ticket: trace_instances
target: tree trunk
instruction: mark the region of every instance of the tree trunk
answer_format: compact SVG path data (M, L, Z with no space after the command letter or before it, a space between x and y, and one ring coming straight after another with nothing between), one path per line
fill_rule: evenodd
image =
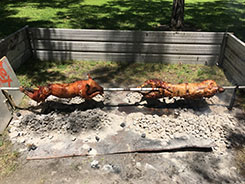
M171 28L178 30L182 29L184 26L184 5L185 1L183 0L173 0L172 14L171 23Z

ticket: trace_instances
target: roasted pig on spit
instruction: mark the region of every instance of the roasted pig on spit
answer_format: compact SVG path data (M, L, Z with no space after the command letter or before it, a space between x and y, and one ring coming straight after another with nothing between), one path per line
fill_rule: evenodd
M200 83L189 83L173 84L157 79L151 79L146 81L140 86L141 88L145 86L149 85L153 88L161 88L158 90L151 91L147 93L142 93L144 98L150 98L154 99L166 97L181 97L187 99L196 99L206 97L211 97L218 93L224 92L225 89L217 85L215 81L211 80L206 80Z
M72 98L78 96L79 96L88 100L94 97L99 94L103 95L103 88L92 79L88 73L88 80L80 80L73 83L63 84L49 84L45 86L38 86L40 87L34 89L30 88L20 87L20 91L27 95L29 97L37 102L41 102L45 101L46 98L51 95L62 98Z

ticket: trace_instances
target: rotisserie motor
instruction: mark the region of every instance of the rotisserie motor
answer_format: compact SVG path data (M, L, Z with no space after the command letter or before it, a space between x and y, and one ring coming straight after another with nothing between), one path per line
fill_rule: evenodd
M157 79L151 79L146 81L140 86L141 88L149 85L153 88L160 88L159 90L147 92L148 93L142 93L145 99L146 98L153 98L158 99L156 98L171 97L181 97L187 99L194 99L206 97L211 97L218 93L224 92L224 88L221 87L217 85L215 81L211 80L206 80L200 83L189 83L173 84Z
M103 95L103 88L92 79L88 73L88 80L80 80L73 83L63 84L49 84L45 86L39 86L39 87L35 89L27 88L20 86L20 91L27 95L29 97L37 102L41 102L45 101L46 98L51 95L62 98L72 98L77 96L81 96L83 98L87 99L87 100L92 98L99 94Z

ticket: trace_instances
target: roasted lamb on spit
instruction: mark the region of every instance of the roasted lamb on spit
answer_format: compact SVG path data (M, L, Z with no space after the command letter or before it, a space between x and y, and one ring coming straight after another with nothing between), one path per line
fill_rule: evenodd
M79 96L86 99L87 100L92 98L99 94L103 95L103 88L92 79L88 73L88 80L80 80L72 83L62 84L49 84L45 86L39 86L38 88L34 89L30 88L20 87L20 91L27 95L29 97L37 102L41 102L45 101L46 98L51 95L62 98L72 98L78 96Z
M157 90L153 90L151 91L146 93L142 93L144 98L148 99L149 98L154 99L166 97L181 97L187 99L196 99L206 97L211 97L218 93L224 92L224 88L221 87L217 85L215 81L211 80L206 80L202 82L198 83L189 83L173 84L157 79L151 79L146 81L140 86L141 88L146 86L149 85L153 88L160 88Z

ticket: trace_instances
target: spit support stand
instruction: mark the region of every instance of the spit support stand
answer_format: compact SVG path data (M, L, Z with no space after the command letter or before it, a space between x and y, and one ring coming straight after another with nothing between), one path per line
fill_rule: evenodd
M238 84L233 90L232 96L230 102L229 107L228 105L228 110L230 110L231 111L234 105L236 96L237 89L239 88Z

